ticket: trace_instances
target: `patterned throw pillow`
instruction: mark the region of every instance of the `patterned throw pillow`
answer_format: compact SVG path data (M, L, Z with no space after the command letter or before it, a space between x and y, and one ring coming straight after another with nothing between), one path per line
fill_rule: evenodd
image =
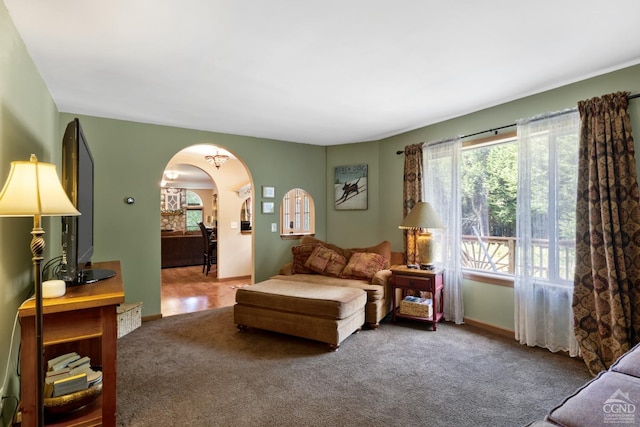
M342 272L341 277L349 278L370 279L374 276L376 272L384 268L386 261L385 257L373 252L367 253L355 252L350 258Z
M387 269L390 267L391 251L391 245L389 241L384 241L374 246L363 248L351 248L348 250L352 253L364 252L367 253L377 253L385 258L385 264L383 268Z
M300 244L302 245L294 246L291 248L293 256L292 270L292 274L309 274L314 272L306 267L305 264L315 248L319 245L316 244Z
M305 267L315 272L326 275L337 277L340 275L347 263L346 258L334 251L319 244L313 251L305 263Z

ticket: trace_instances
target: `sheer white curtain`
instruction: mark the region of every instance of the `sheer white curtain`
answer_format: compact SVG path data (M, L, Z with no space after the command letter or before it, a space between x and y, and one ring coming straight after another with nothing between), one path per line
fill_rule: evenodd
M566 111L518 121L518 166L516 264L514 285L515 303L515 335L519 343L547 348L551 351L567 351L572 356L578 355L579 351L573 328L572 300L575 259L575 214L577 183L578 143L580 120L578 111Z
M431 230L437 243L437 253L440 258L436 262L445 269L444 318L459 324L463 323L464 311L462 293L461 246L461 208L460 185L460 161L461 139L456 139L425 144L423 148L424 156L424 171L425 201L430 202L447 228L443 230Z

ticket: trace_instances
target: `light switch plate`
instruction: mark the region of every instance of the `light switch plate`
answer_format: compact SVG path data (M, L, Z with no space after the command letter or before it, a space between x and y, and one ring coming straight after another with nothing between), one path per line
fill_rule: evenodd
M233 221L232 223L231 221L231 225L230 223L232 229L237 229L238 227L238 222Z
M271 223L271 232L277 232L278 228L277 230L277 223Z

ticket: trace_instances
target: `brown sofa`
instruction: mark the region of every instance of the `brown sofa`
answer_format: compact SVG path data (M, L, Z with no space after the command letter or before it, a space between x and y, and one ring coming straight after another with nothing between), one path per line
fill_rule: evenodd
M365 322L374 329L391 310L390 281L391 250L389 241L385 241L373 247L344 249L311 237L304 237L299 244L292 248L293 260L281 268L280 273L265 281L237 290L234 308L234 322L240 332L252 327L328 343L331 351L336 350L342 341L361 328Z
M161 268L180 267L198 265L203 265L204 250L201 232L161 231Z
M374 246L359 248L341 248L337 246L305 235L301 240L300 245L292 247L293 260L282 267L278 275L271 277L273 278L312 285L325 285L355 288L364 290L367 295L367 301L365 307L365 323L372 328L376 328L381 320L391 311L390 277L392 273L389 269L392 264L401 263L402 253L391 253L390 242L386 241ZM318 268L312 270L309 266L308 260L317 246L321 246L345 258L348 263L337 276L329 271L318 272ZM349 269L354 254L377 254L386 259L380 269L368 277L372 271L363 271L363 269Z

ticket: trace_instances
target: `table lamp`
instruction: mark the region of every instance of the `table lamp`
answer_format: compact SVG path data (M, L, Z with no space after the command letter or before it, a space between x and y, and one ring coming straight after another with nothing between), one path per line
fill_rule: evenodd
M399 227L401 229L416 230L420 230L417 240L419 263L421 269L429 270L433 269L434 242L432 238L432 233L427 229L441 229L446 228L436 212L430 204L426 202L418 202L404 219L402 223Z
M36 387L36 399L37 409L36 418L38 426L42 426L44 422L44 401L43 397L44 381L44 369L43 360L44 356L43 333L42 278L41 264L45 243L43 236L45 232L41 226L41 216L76 216L80 214L68 197L59 180L55 165L51 164L38 162L37 157L32 154L29 161L13 161L7 180L0 194L0 216L11 217L33 217L34 221L30 247L33 255L35 298L36 313L35 318L36 354L36 378L38 383Z

